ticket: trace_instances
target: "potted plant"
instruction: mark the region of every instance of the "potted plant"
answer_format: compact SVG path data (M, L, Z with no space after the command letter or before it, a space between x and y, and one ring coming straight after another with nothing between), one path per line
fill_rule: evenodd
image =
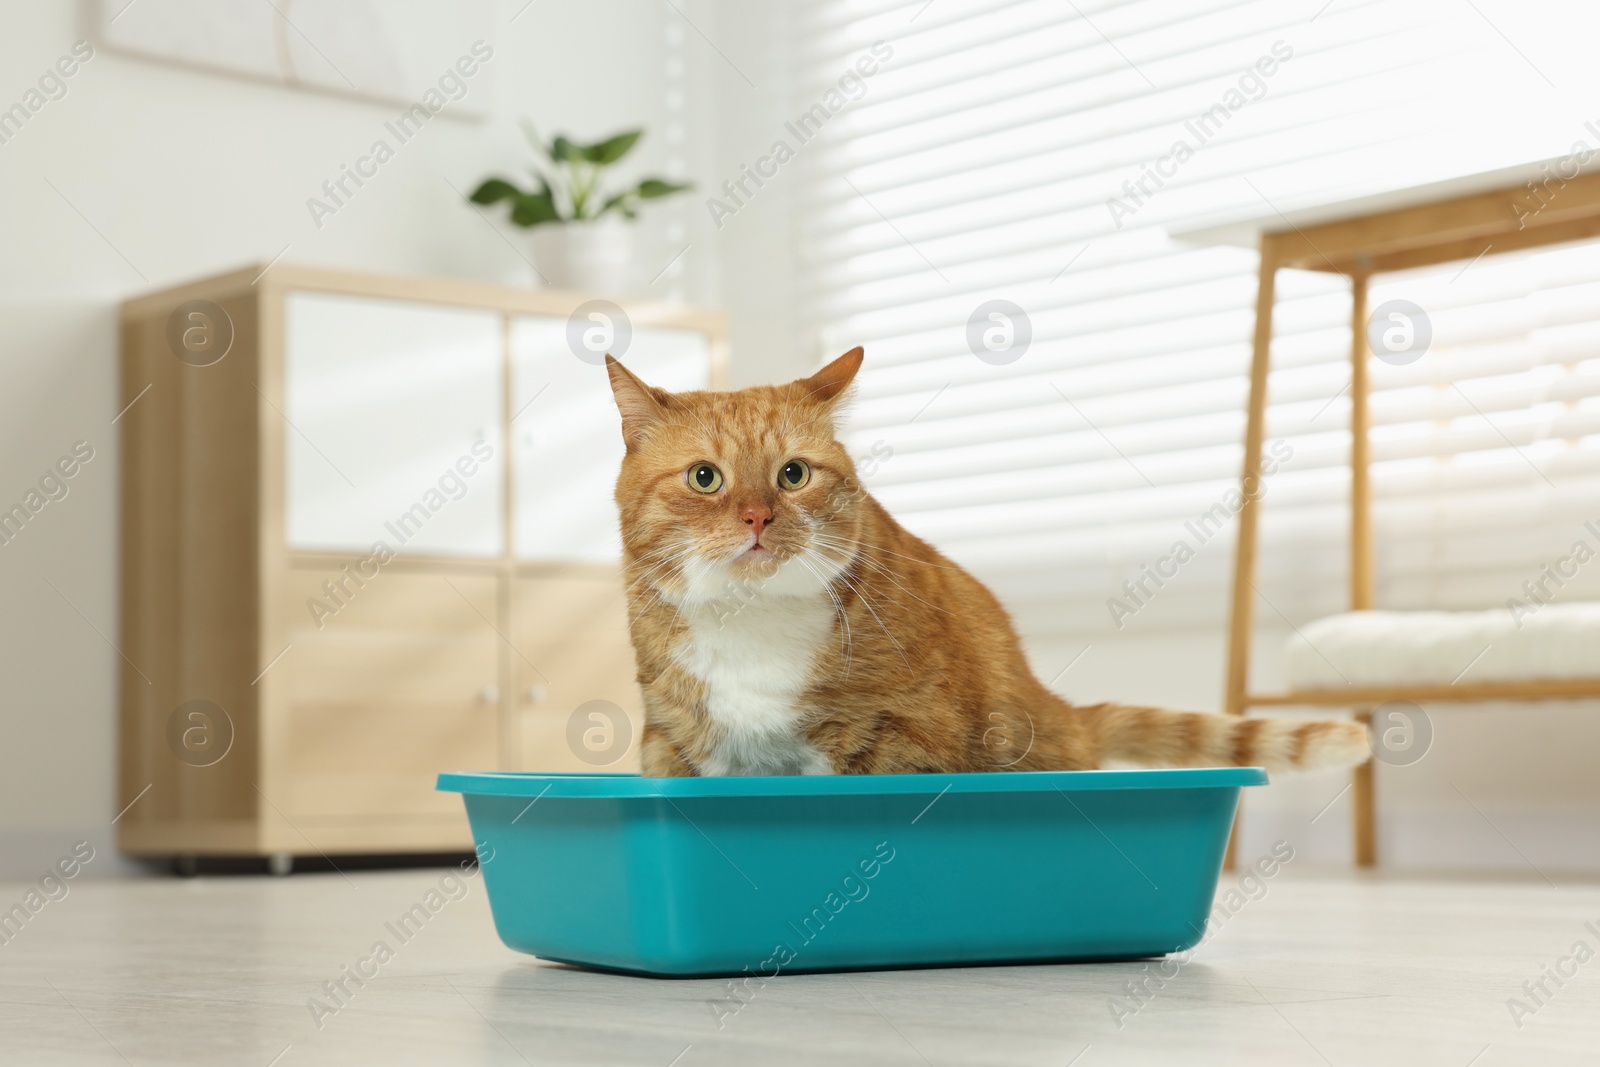
M527 230L538 271L553 286L603 293L620 293L626 288L631 260L632 231L628 226L644 201L658 199L689 189L691 185L650 177L617 192L601 187L605 170L625 157L641 138L643 130L625 131L591 144L579 144L560 134L546 144L531 123L524 123L525 132L537 155L532 187L526 190L499 176L485 179L470 196L471 202L483 206L509 200L511 222Z

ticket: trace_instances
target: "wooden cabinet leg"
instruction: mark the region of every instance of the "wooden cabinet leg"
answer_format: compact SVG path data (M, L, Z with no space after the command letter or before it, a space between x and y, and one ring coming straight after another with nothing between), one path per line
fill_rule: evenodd
M1237 860L1236 852L1239 829L1239 813L1236 812L1231 828L1223 865L1224 870L1232 871L1236 868ZM1241 804L1243 798L1241 794Z
M1375 817L1375 798L1374 760L1370 759L1353 770L1353 823L1355 862L1358 867L1368 868L1375 867L1377 860L1377 847ZM1371 728L1371 710L1362 710L1356 714L1356 720L1366 727Z

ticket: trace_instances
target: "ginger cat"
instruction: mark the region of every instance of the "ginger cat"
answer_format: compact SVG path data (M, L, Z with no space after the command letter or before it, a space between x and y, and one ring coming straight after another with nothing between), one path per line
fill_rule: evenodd
M643 773L648 776L1092 770L1109 760L1156 766L1261 765L1273 770L1358 764L1369 753L1364 728L1349 721L1296 722L1106 704L1077 707L1051 692L1032 675L1007 612L983 584L897 523L860 485L851 459L836 437L835 415L863 361L859 346L806 379L782 386L674 394L648 386L608 355L607 365L627 447L617 484L631 632L647 716L641 742Z

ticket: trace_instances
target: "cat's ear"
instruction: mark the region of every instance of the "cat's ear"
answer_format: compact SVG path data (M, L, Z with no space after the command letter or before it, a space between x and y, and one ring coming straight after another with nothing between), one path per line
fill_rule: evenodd
M825 366L810 377L800 380L796 385L803 396L829 406L834 405L850 386L862 365L864 354L862 347L857 346Z
M664 415L666 401L664 393L648 385L624 367L618 360L607 353L605 361L614 397L621 416L623 438L628 449L632 450L643 442L651 426Z

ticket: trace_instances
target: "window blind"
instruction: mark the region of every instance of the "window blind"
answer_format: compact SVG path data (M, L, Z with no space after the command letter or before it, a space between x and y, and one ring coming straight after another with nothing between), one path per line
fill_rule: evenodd
M848 434L856 453L880 455L867 484L900 520L989 581L1032 635L1221 624L1226 614L1256 286L1254 250L1188 243L1169 234L1201 220L1276 213L1553 157L1600 141L1568 94L1478 6L1428 2L1157 0L1126 3L831 0L797 12L795 113L821 100L877 41L893 52L799 152L799 305L820 357L863 343L869 352ZM1404 298L1423 308L1434 338L1424 357L1404 367L1374 362L1371 399L1380 603L1392 607L1500 607L1546 564L1600 521L1600 244L1586 243L1374 278L1369 306ZM1280 274L1267 436L1284 460L1266 482L1260 585L1274 612L1297 622L1346 608L1350 299L1344 278L1289 270ZM1032 340L1010 361L980 358L968 320L994 299L1020 307ZM1155 595L1130 601L1126 585L1182 544L1190 551ZM1598 16L1577 6L1563 18L1516 26L1519 36L1582 33ZM1600 563L1562 594L1600 597Z

